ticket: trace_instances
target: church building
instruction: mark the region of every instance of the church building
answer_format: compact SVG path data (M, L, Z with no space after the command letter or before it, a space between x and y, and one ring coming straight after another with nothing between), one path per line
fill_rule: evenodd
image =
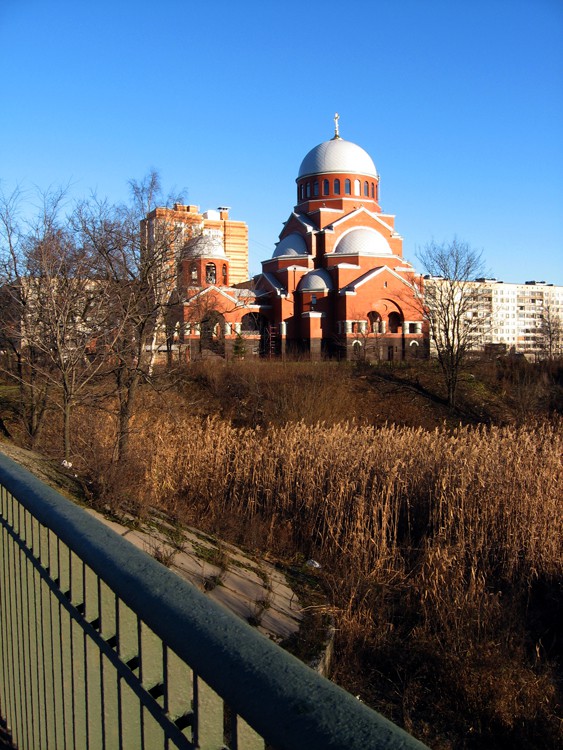
M296 205L285 223L272 257L262 263L263 270L256 283L256 294L279 352L293 351L307 354L314 359L323 356L393 360L421 354L424 340L422 314L414 285L416 277L414 267L402 258L402 239L395 229L395 217L382 211L379 202L379 177L372 158L363 148L340 137L337 114L334 136L311 149L301 162L296 181L297 185Z
M253 280L244 281L248 258L247 225L229 220L227 208L199 215L197 207L176 205L171 209L155 209L147 218L150 236L155 236L150 223L163 222L178 228L174 314L172 318L174 346L189 357L210 352L224 356L253 354L284 356L289 353L316 359L327 356L342 359L399 360L422 353L424 341L422 313L414 284L418 278L412 266L402 258L402 239L395 229L395 216L383 212L379 203L379 176L372 159L363 148L340 137L337 114L333 138L314 147L302 160L297 177L296 205L285 223L271 258L262 262L262 273Z

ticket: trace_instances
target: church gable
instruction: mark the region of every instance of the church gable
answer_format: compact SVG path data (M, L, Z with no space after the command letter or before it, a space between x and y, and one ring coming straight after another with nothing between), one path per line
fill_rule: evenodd
M336 221L325 230L325 252L329 253L333 252L343 236L354 230L372 230L382 237L389 246L389 250L384 249L382 243L374 243L374 248L367 253L377 255L381 253L402 256L402 238L396 234L392 227L379 219L377 215L364 208L360 208L342 217ZM380 245L380 251L376 251L376 245Z
M285 223L281 233L279 234L280 239L293 232L305 235L317 230L317 225L308 217L299 213L293 212Z
M390 289L401 289L404 285L412 295L414 288L411 280L393 270L391 267L385 265L370 270L357 277L346 285L346 290L352 292L356 292L363 287L372 285L377 288Z

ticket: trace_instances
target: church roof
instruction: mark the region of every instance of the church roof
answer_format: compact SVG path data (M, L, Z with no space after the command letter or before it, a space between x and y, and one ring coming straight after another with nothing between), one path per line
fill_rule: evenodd
M309 175L327 173L348 173L365 175L377 177L377 172L373 160L365 150L356 144L336 136L331 140L321 143L308 152L302 162L299 170L298 179Z

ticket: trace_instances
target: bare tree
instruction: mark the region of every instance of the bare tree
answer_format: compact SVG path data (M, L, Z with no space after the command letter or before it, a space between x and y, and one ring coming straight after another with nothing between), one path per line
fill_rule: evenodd
M544 305L538 331L539 336L538 341L540 351L542 356L550 361L561 355L563 348L563 322L561 316L551 304Z
M417 256L428 275L423 281L420 297L422 312L428 323L430 338L441 368L446 388L448 404L453 408L455 404L460 370L470 350L478 344L483 334L483 327L489 323L483 316L483 285L474 279L484 276L484 264L481 252L474 250L466 243L455 239L449 244L429 243Z
M159 331L166 329L166 310L172 302L177 270L175 252L177 228L166 222L148 222L143 219L161 200L159 177L156 172L151 172L143 180L130 182L132 201L128 206L114 206L94 198L79 205L74 216L74 224L90 254L106 307L111 313L114 323L113 333L99 345L103 347L113 375L117 400L118 426L114 461L119 462L124 456L128 447L134 403L140 383L151 377Z
M41 321L41 334L35 342L35 348L41 352L45 366L44 376L60 394L60 399L56 402L62 411L63 419L63 446L65 459L69 461L71 454L71 413L77 402L89 395L88 388L92 382L105 367L104 353L97 343L103 340L105 345L119 334L109 308L105 303L101 281L91 276L91 259L85 249L75 245L71 234L62 231L34 250L37 256L37 269L28 279L33 298L36 302Z
M20 321L24 303L22 299L23 291L21 284L21 254L22 234L19 213L21 198L21 191L17 189L10 195L0 194L0 272L1 276L0 293L0 334L1 368L3 373L16 380L19 387L19 415L32 444L39 428L41 410L36 407L37 399L30 400L26 391L28 386L32 394L37 393L33 387L33 376L26 378L24 360L21 350L22 331ZM28 408L31 400L32 406Z
M41 203L35 217L25 224L18 221L16 193L2 202L0 212L3 231L2 266L4 281L0 303L2 307L1 335L6 354L6 370L18 383L20 391L20 408L25 426L33 444L48 404L61 409L63 418L63 450L65 459L69 460L71 452L71 416L74 406L86 393L87 387L103 366L103 359L96 354L93 342L108 332L107 309L99 292L99 282L92 277L91 259L85 249L77 244L67 218L60 215L65 196L64 188L41 193Z
M65 191L51 191L43 195L40 210L29 223L21 219L22 194L17 188L10 196L0 195L0 272L2 276L2 292L0 296L0 332L2 351L2 371L17 383L19 394L19 416L32 444L36 441L48 403L51 382L42 344L44 333L44 324L37 293L43 281L40 275L32 280L33 275L37 273L37 249L40 244L46 245L55 234L56 217Z

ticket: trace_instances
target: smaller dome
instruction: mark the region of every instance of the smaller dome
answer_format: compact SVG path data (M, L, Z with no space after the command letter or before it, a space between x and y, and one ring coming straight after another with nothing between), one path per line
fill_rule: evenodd
M341 237L336 246L334 252L340 254L351 254L377 256L386 255L392 255L392 251L386 239L380 233L375 230L366 228L356 228Z
M185 248L183 254L184 258L197 257L226 259L226 256L222 239L221 238L202 234L190 239Z
M314 269L303 276L298 284L297 289L302 292L307 291L329 291L333 289L333 283L329 272L325 269Z
M279 257L288 256L307 255L307 247L304 239L299 233L291 233L285 237L276 244L276 248L272 257L274 258Z

